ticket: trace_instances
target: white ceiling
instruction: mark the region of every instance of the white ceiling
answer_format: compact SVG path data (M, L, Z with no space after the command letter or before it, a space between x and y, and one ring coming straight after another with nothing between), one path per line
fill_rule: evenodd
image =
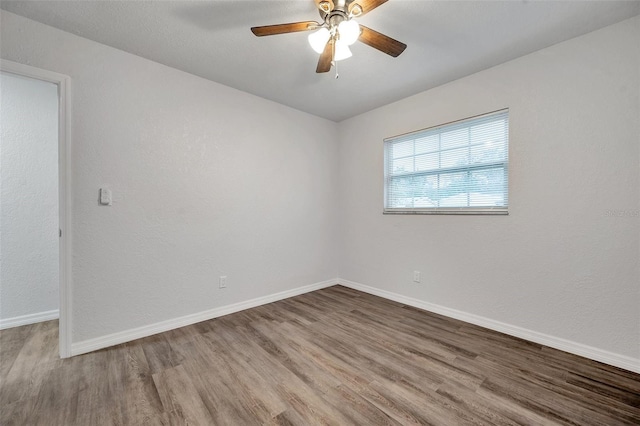
M320 19L313 0L204 1L1 1L3 9L128 52L334 121L339 121L571 38L640 14L640 1L469 1L391 0L360 19L361 23L406 43L408 47L402 55L395 59L361 43L352 46L353 57L339 63L340 79L334 79L334 73L316 74L317 54L311 50L306 39L308 33L297 33L258 38L249 31L252 26Z

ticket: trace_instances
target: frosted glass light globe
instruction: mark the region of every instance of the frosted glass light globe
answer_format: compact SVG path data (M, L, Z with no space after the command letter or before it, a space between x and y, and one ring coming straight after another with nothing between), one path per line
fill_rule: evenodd
M347 44L345 43L344 43L341 39L336 42L335 47L335 55L334 60L336 61L340 61L351 57L352 53Z
M309 43L315 52L322 54L328 41L330 37L330 31L326 28L321 28L321 29L309 35L308 38Z
M340 36L340 40L348 46L354 44L358 39L360 35L360 27L358 23L353 19L341 22L338 26L338 32Z

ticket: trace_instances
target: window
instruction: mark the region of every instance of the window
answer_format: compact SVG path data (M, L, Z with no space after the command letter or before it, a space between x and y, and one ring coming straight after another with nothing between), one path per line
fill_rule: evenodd
M384 142L385 196L384 213L443 214L507 214L508 198L508 109L495 112L387 139Z

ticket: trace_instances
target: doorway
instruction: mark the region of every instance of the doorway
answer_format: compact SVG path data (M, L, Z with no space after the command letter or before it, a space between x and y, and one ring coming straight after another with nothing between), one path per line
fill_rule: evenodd
M70 296L68 278L69 265L68 206L68 127L69 77L2 59L0 66L0 245L0 328L7 328L59 318L60 357L69 357L70 341Z

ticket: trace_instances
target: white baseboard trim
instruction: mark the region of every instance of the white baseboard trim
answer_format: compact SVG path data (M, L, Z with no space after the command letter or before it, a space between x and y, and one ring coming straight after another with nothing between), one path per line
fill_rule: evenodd
M25 315L11 318L4 319L0 319L0 330L41 322L57 319L59 318L59 310L55 309L57 310L52 310L38 313Z
M337 283L343 286L428 311L456 319L533 342L584 357L633 372L640 373L640 359L614 353L590 346L516 326L497 321L484 317L445 307L359 283L339 278Z
M325 281L245 301L189 315L111 334L71 344L71 356L79 355L112 346L135 340L171 330L252 308L277 301L336 285L338 282L336 278Z

